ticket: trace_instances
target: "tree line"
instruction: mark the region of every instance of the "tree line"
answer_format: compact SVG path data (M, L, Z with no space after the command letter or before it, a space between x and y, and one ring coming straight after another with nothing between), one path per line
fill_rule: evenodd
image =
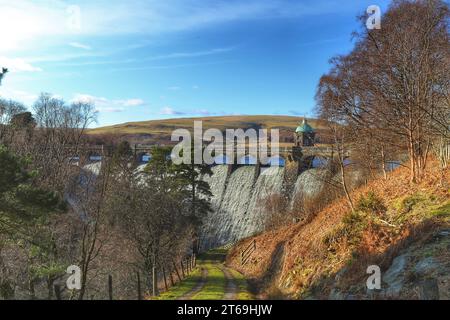
M444 139L448 140L450 136L450 69L449 6L443 0L395 0L381 19L381 29L368 30L365 26L366 15L360 17L362 30L354 33L355 48L348 54L336 56L330 60L331 70L321 77L316 94L317 111L321 118L328 120L331 128L330 133L334 141L338 155L342 155L345 150L351 149L353 155L370 169L382 167L385 174L386 161L407 155L411 182L419 181L426 167L434 146L438 145Z
M102 162L85 166L68 161L89 142L85 133L89 126L96 121L97 114L93 104L80 102L68 103L49 94L43 93L31 108L31 113L22 103L0 99L0 298L55 299L54 286L65 288L66 268L70 265L77 265L81 270L81 290L64 290L60 293L66 299L106 298L104 289L107 276L114 275L116 296L124 298L135 298L136 278L137 272L143 276L146 291L152 294L154 286L152 274L169 271L188 255L198 252L198 233L203 216L210 210L211 193L208 185L200 178L206 174L212 174L208 166L196 165L175 165L171 162L169 149L162 147L156 149L149 164L144 167L135 162L130 145L125 141L119 142L112 157L102 157Z

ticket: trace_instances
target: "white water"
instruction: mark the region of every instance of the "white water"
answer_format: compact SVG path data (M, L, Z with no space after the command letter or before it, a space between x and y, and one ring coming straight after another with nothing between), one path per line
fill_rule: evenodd
M213 208L214 207L217 209L220 205L221 197L225 187L227 172L228 169L226 165L219 165L221 166L216 166L212 168L213 175L210 176L206 175L203 180L209 183L210 189L213 195L213 197L211 200Z
M210 213L205 223L202 240L202 246L209 248L219 246L240 239L239 230L239 224L243 222L251 196L256 167L254 166L244 166L235 170L229 178L224 191L213 185L211 189L214 195L220 199L215 200L216 204L216 208L214 212ZM226 174L227 166L218 166L214 168L224 167L222 169L218 169L221 175L214 177L210 179L219 179L222 183L226 178ZM214 189L224 192L214 193ZM224 194L220 200L221 194ZM217 203L221 204L217 207Z
M305 201L313 198L319 195L323 188L327 179L327 171L323 169L316 168L302 172L298 177L294 189L293 196L291 200L290 208L292 208L295 203L299 201Z
M284 173L284 167L270 167L260 174L254 187L245 219L240 225L239 233L240 237L247 237L255 234L265 229L266 220L265 201L269 196L282 193Z
M276 167L265 169L263 173L259 175L255 181L257 167L253 166L242 166L235 170L229 177L224 190L228 167L224 165L214 167L214 175L205 179L210 183L211 190L214 195L212 200L213 210L206 218L201 237L201 243L202 249L206 249L219 246L237 241L243 238L250 236L263 230L265 223L264 199L272 194L281 193L283 185L284 168L280 167Z

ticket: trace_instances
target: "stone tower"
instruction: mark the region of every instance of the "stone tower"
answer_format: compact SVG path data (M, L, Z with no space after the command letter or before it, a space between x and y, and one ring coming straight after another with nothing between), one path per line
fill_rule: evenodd
M295 147L307 147L314 146L315 136L315 131L307 122L306 118L304 118L301 125L298 126L295 131L294 136L294 141Z

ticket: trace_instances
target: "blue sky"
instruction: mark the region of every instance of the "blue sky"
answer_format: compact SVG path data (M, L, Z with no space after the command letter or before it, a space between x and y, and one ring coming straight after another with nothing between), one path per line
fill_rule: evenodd
M15 99L31 105L40 92L49 92L68 101L82 100L94 102L99 112L99 126L132 121L179 117L248 114L312 115L316 85L321 75L329 69L328 61L333 55L345 53L352 49L351 32L360 28L355 16L366 10L369 5L376 4L385 10L389 2L384 0L301 0L293 1L271 0L176 0L118 1L0 0L2 15L0 22L0 66L8 66L11 71L0 88L0 97Z

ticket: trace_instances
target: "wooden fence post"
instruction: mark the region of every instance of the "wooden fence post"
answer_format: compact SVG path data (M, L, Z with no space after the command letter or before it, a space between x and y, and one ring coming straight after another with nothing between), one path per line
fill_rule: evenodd
M56 284L55 283L54 288L55 296L57 300L62 300L61 296L61 292L60 285Z
M157 266L153 265L152 272L152 290L153 296L158 296L157 279L157 272L156 267Z
M110 275L108 275L108 288L109 300L113 300L113 293L112 280L112 276Z
M164 282L166 292L167 290L168 292L168 286L166 276L165 268L164 266L162 267Z
M169 276L172 288L174 285L175 285L173 277L173 271L170 271L169 274Z
M180 281L181 281L181 277L178 270L176 265L174 261L172 259L173 266L177 275L177 276L179 280Z
M138 300L142 300L141 284L140 275L139 271L137 271L137 288L138 296Z
M241 253L240 257L241 261L241 265L243 265L248 261L252 254L256 249L256 240L253 240Z
M184 279L185 277L185 272L183 262L183 260L180 261L182 271L182 275Z

